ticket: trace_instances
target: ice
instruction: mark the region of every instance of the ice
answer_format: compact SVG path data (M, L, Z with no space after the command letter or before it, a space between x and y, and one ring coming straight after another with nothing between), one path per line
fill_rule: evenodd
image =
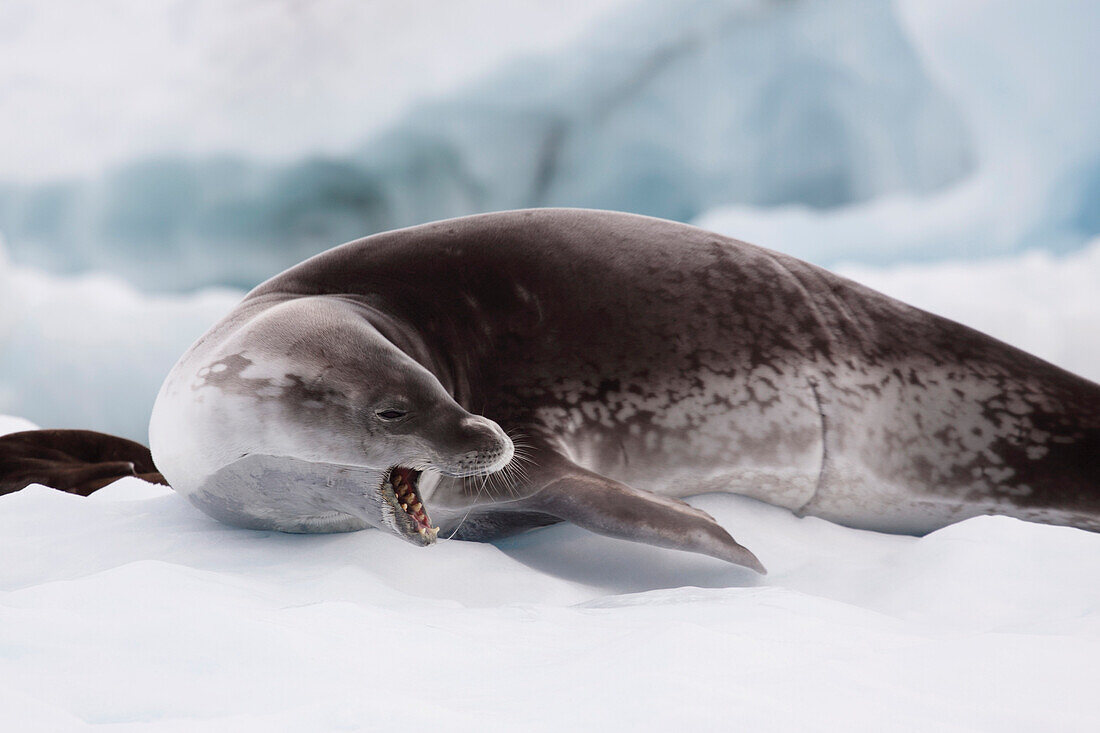
M565 64L560 57L533 60L411 115L393 136L443 142L461 158L490 208L559 205L618 209L678 219L688 218L717 202L741 201L767 205L795 202L828 208L896 190L931 191L964 174L970 165L970 142L958 111L929 79L889 2L840 2L826 6L745 0L735 2L653 0L635 4L602 24L572 49ZM369 143L363 154L378 155Z
M285 0L223 2L219 0L105 0L93 7L62 0L5 0L0 10L0 135L7 143L0 164L0 179L64 180L141 156L177 152L194 155L236 152L269 160L343 151L373 131L393 123L417 98L445 93L495 68L520 53L547 53L562 46L624 0L464 0L461 5L445 0L404 0L398 3L331 0L317 4Z
M645 0L631 3L605 18L588 14L581 37L552 52L500 59L496 68L445 92L424 96L383 127L362 114L363 140L341 150L303 151L271 158L242 143L202 154L176 148L145 151L82 176L28 186L17 180L0 187L0 224L18 261L63 273L107 268L145 289L182 288L213 282L248 287L320 250L372 232L481 211L553 205L607 208L685 220L724 204L840 206L895 192L931 193L967 174L974 161L974 141L957 104L930 78L891 3L880 0L839 0L826 5L758 0ZM231 130L253 122L257 141L290 129L311 131L327 141L333 105L323 101L282 115L245 101ZM220 49L227 40L200 23L186 35L205 64L208 42ZM272 35L249 31L258 58L279 54L263 44L281 38L277 13L263 27L276 26ZM343 69L337 78L364 96ZM211 118L226 124L217 103ZM203 19L215 11L204 5L197 15ZM352 34L342 29L336 38L347 43ZM225 51L238 62L239 48ZM276 68L294 66L279 57Z
M766 208L731 202L697 218L694 223L822 264L851 260L879 264L958 257L972 258L1039 249L1061 252L1076 249L1100 231L1100 101L1090 69L1096 67L1096 38L1100 30L1100 5L1082 0L1057 0L1038 4L1022 0L994 0L965 3L907 0L899 3L899 14L928 72L958 103L974 144L975 166L969 176L931 193L897 192L851 206L824 210L795 205Z
M605 207L686 220L824 264L855 260L871 264L1018 253L1027 250L1072 251L1100 232L1100 99L1093 88L1100 5L1086 0L1030 0L773 2L766 0L604 0L583 11L574 1L557 18L537 4L479 0L468 13L421 25L448 31L425 31L411 44L376 38L382 28L410 28L431 2L384 10L340 0L330 15L278 5L265 13L250 4L201 3L168 11L120 2L118 27L102 28L80 13L50 14L17 2L10 58L0 109L15 103L21 112L0 117L25 144L9 145L14 166L0 180L0 224L20 262L58 272L108 270L150 291L218 282L245 288L332 244L384 229L485 210L541 205ZM104 65L85 65L73 76L73 56L40 57L55 23L67 34L81 22L104 33L85 33L74 48L106 49ZM135 121L105 160L85 149L100 143L107 113ZM35 184L23 155L39 160L100 161L84 171L66 170ZM124 71L140 80L126 95L107 95L101 107L85 99ZM27 121L26 110L80 122L74 134L45 134L50 126ZM165 77L188 80L171 100L164 99ZM150 56L149 47L170 49L142 68L128 60ZM475 43L496 28L491 53ZM229 91L239 87L257 96L231 101ZM53 103L93 116L60 115ZM265 73L239 81L257 63Z
M424 550L373 530L343 535L290 535L234 529L211 520L165 488L127 478L86 499L34 486L0 500L0 720L8 730L145 730L394 729L426 724L463 732L513 726L535 731L728 729L775 730L1094 730L1100 721L1095 660L1100 650L1100 534L991 517L970 520L919 539L852 530L738 497L711 495L694 499L769 564L766 579L712 559L597 537L569 525L542 529L496 545L448 541Z

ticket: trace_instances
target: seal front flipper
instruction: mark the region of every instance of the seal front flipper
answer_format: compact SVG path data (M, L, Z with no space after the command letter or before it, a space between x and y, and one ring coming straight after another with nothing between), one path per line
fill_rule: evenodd
M551 480L537 492L521 502L524 509L553 516L599 534L669 548L704 554L752 569L766 575L765 568L752 552L738 543L708 514L681 501L636 489L571 464L571 470Z

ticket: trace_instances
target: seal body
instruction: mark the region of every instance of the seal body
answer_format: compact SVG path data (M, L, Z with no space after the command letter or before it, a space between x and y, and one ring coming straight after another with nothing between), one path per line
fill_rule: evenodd
M546 209L482 215L379 234L326 251L264 283L183 357L161 391L151 425L153 456L175 488L198 485L233 462L241 447L217 425L253 425L245 454L293 455L304 434L315 436L307 461L318 466L399 464L385 449L363 461L362 427L306 402L327 405L326 388L346 396L356 380L373 383L410 370L437 385L454 419L485 418L500 458L520 443L529 461L511 461L517 472L479 481L425 458L420 498L460 537L483 539L563 519L610 534L723 556L698 537L707 533L675 498L713 491L731 491L854 527L919 534L985 512L1100 530L1100 387L972 329L917 309L794 258L681 224L620 213ZM239 379L218 385L218 370L259 379L279 395L265 402ZM326 331L330 311L380 336L389 361L376 359L380 347L346 324ZM443 427L409 423L408 431L437 449ZM287 430L306 414L312 428Z

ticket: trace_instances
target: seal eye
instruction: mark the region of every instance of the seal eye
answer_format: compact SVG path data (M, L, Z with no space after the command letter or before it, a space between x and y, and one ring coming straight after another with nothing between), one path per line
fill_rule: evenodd
M388 409L376 412L376 415L383 420L391 421L399 419L403 417L407 414L405 411L394 409Z

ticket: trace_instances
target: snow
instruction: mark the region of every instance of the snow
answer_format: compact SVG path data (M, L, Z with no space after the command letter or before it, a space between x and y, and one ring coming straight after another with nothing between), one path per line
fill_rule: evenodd
M710 495L695 500L761 556L772 572L766 579L707 558L596 537L568 525L539 530L496 545L452 541L420 549L373 530L343 535L290 535L234 529L207 518L169 490L126 478L86 499L34 486L0 500L0 725L15 730L390 730L425 724L452 730L598 730L1094 730L1100 722L1096 659L1100 649L1100 535L1073 529L1035 525L1005 518L976 518L918 539L851 530L739 497Z
M24 418L8 415L0 414L0 436L12 433L39 429L38 425Z

